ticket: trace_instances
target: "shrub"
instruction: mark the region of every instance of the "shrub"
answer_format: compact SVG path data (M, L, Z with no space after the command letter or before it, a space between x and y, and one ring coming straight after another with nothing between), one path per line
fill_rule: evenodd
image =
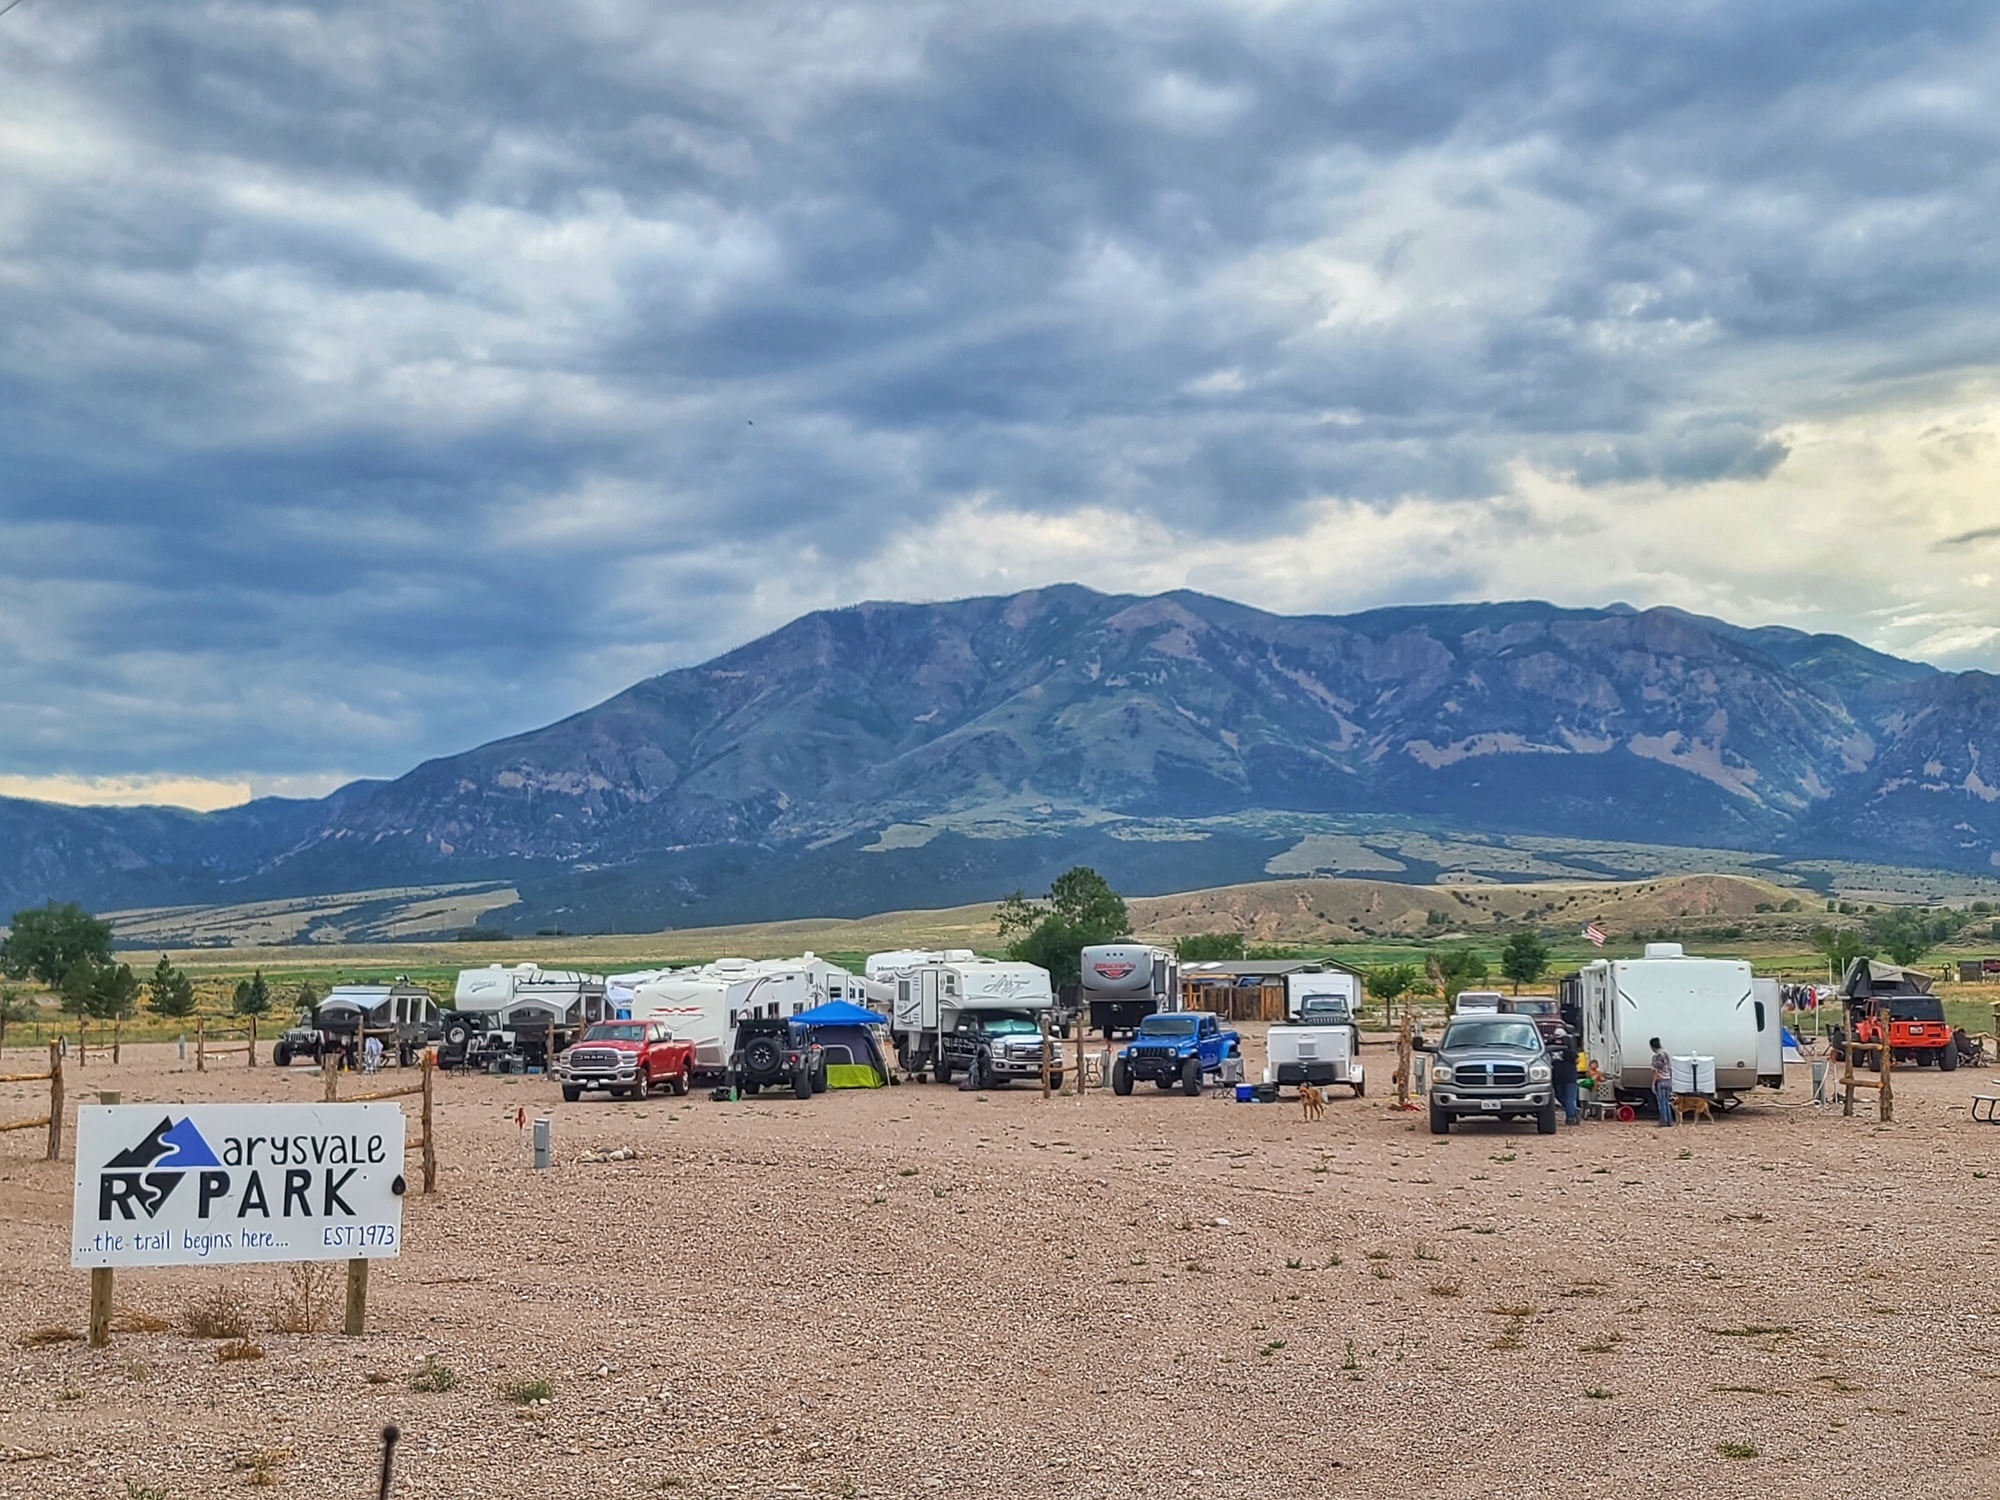
M434 1353L410 1376L409 1385L411 1390L422 1393L446 1393L461 1385L461 1377L453 1368L439 1363Z
M249 1333L249 1297L240 1287L225 1283L214 1286L207 1294L190 1300L183 1309L183 1326L191 1336L199 1338L235 1340L245 1339Z

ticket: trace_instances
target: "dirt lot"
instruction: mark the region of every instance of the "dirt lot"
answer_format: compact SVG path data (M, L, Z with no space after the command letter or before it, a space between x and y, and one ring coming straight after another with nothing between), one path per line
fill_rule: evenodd
M1588 1125L1542 1139L1530 1124L1466 1129L1440 1140L1378 1098L1332 1101L1324 1124L1304 1125L1296 1108L1140 1093L1046 1102L1023 1088L978 1095L928 1086L722 1106L702 1099L563 1105L543 1080L446 1079L441 1087L442 1192L408 1202L405 1256L376 1266L369 1335L267 1333L279 1268L233 1273L252 1298L262 1359L220 1363L215 1344L177 1331L117 1333L109 1350L19 1341L34 1329L84 1326L87 1280L65 1264L70 1168L42 1163L35 1132L0 1137L0 1332L6 1337L0 1495L126 1499L240 1494L264 1478L280 1496L372 1496L375 1430L403 1425L398 1494L424 1496L1061 1494L1510 1496L1971 1494L2000 1481L1994 1433L2000 1394L2000 1253L1990 1232L1996 1132L1968 1122L1964 1102L1991 1075L1900 1073L1896 1126L1806 1108L1798 1069L1785 1095L1711 1126ZM309 1071L182 1071L169 1046L84 1069L75 1088L120 1087L127 1101L317 1098ZM120 1272L120 1310L171 1320L222 1284L219 1272ZM560 1168L537 1174L518 1161L515 1112L553 1116ZM459 1376L451 1391L413 1391L410 1376L431 1359ZM33 1086L0 1086L0 1120L35 1114ZM547 1404L516 1406L500 1388L541 1379L553 1389ZM639 1161L579 1166L583 1149L630 1144Z

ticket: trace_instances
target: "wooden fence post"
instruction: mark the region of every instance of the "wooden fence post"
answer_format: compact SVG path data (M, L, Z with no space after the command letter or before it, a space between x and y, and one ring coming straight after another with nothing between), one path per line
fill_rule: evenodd
M1893 1122L1893 1092L1892 1077L1894 1065L1893 1050L1885 1036L1880 1052L1878 1121L1885 1124Z
M78 1021L78 1057L79 1067L87 1065L87 1020L80 1017Z
M331 1052L324 1052L322 1058L323 1094L323 1102L331 1103L337 1100L337 1075L335 1055Z
M49 1043L49 1066L51 1086L51 1099L48 1129L47 1161L57 1161L60 1157L64 1108L64 1085L60 1047L58 1043Z
M423 1192L428 1195L435 1192L437 1165L434 1131L434 1082L436 1066L433 1054L426 1048L422 1065L422 1103L421 1107Z
M1854 1113L1855 1096L1854 1057L1854 1041L1851 1035L1845 1041L1843 1048L1843 1064L1842 1084L1843 1090L1843 1117L1852 1117Z
M196 1073L205 1072L205 1017L196 1015L197 1026Z
M249 1017L249 1035L247 1049L247 1064L251 1069L257 1066L256 1049L258 1036L257 1029L257 1018L254 1014Z
M114 1020L114 1028L112 1048L112 1061L115 1066L119 1064L121 1059L122 1016Z
M93 1268L90 1274L90 1304L88 1334L88 1345L92 1348L102 1348L108 1345L112 1313L114 1273L111 1268Z
M343 1331L345 1336L356 1337L364 1333L365 1327L369 1261L365 1258L352 1258L347 1265L346 1299Z

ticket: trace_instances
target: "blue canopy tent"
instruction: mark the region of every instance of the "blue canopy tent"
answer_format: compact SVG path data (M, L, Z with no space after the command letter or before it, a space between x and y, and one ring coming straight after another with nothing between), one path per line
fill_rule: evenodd
M887 1019L879 1013L843 1000L833 1000L791 1017L792 1025L807 1030L826 1055L828 1088L881 1087L890 1082L890 1072L881 1040Z

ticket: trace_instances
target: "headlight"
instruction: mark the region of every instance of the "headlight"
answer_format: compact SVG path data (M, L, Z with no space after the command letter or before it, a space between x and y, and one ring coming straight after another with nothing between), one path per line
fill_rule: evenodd
M1537 1063L1530 1066L1528 1077L1532 1083L1545 1083L1550 1081L1552 1077L1552 1069L1548 1063Z
M1453 1079L1453 1070L1450 1064L1440 1062L1433 1065L1431 1072L1432 1081L1450 1083Z

